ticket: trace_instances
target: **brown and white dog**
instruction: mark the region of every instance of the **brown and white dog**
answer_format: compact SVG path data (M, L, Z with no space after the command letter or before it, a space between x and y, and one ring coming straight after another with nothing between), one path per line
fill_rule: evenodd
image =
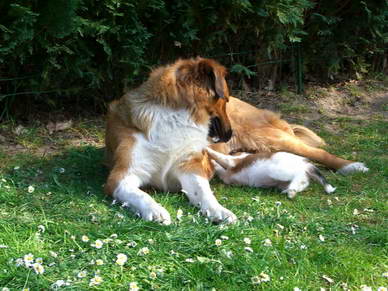
M212 149L216 150L225 154L233 152L267 153L284 152L289 152L319 163L329 168L337 170L338 173L345 174L358 171L363 172L369 171L363 163L343 159L328 152L320 148L325 145L324 141L312 131L303 126L290 124L280 118L280 116L271 111L259 109L249 104L231 96L227 106L227 113L233 129L233 137L226 143L220 143L212 145Z
M329 184L319 170L305 158L286 152L249 154L251 153L240 153L237 155L226 155L208 148L209 155L214 162L215 170L218 176L224 183L266 188L271 187L275 187L279 188L291 199L295 197L297 193L303 191L308 187L310 179L315 180L320 183L328 194L334 192L336 188Z
M150 74L149 79L136 89L129 92L110 105L107 117L106 134L106 149L107 163L111 170L105 186L106 193L130 208L145 220L171 224L170 214L148 194L139 188L149 185L165 191L181 191L186 194L191 203L199 207L201 212L216 222L233 222L237 219L233 213L219 204L209 186L209 180L213 174L214 170L205 150L208 145L209 124L212 117L214 122L210 135L225 142L229 140L232 134L230 122L226 113L226 105L229 99L229 92L225 79L226 69L215 61L210 59L196 58L197 59L179 60L170 65L159 67Z

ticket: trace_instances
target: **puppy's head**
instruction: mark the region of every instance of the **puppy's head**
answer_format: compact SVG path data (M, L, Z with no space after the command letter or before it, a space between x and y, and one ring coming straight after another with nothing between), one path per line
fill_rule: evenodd
M199 58L179 61L175 64L175 82L179 99L185 101L191 110L193 118L198 124L209 124L209 136L219 141L227 142L232 136L232 131L230 122L226 112L226 105L229 100L229 92L225 77L227 73L226 69L217 62L211 59Z

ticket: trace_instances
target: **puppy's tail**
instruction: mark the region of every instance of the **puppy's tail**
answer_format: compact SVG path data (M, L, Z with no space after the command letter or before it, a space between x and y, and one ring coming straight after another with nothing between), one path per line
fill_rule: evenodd
M329 194L334 192L336 189L336 188L329 184L326 179L319 170L316 166L312 165L311 166L307 172L308 176L313 179L319 183L324 187L325 191L325 192Z
M322 147L326 145L325 141L315 133L311 130L303 126L295 124L290 124L291 127L295 135L306 144L313 147Z

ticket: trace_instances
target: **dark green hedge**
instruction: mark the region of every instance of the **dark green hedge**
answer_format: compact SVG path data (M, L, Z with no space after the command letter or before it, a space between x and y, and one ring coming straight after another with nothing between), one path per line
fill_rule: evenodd
M88 102L103 107L104 101L121 94L124 87L131 87L142 81L152 66L182 57L201 55L215 58L230 68L234 81L243 81L254 87L266 86L269 78L276 84L292 75L293 65L289 61L295 44L301 44L305 73L323 78L332 77L344 72L360 75L372 70L381 72L386 61L388 5L386 0L359 1L355 0L312 1L308 0L200 0L196 1L178 0L174 1L156 0L145 1L93 0L54 0L50 1L2 0L0 6L0 97L3 107L3 113L12 111L13 105L22 101L27 105L40 104L57 108L69 104ZM270 60L284 60L279 64Z

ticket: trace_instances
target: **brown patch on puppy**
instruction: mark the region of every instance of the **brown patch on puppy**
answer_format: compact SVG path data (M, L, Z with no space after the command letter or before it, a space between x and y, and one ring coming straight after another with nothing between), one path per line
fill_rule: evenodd
M273 154L274 153L266 152L261 152L263 153L252 154L236 162L236 166L230 169L231 171L231 173L236 173L242 170L243 169L248 167L256 161L258 160L269 159ZM237 156L240 153L236 153Z
M191 158L190 160L184 162L180 165L180 169L184 172L189 173L193 173L208 179L209 180L213 177L214 173L214 167L211 161L207 151L203 151L202 153L199 153Z

